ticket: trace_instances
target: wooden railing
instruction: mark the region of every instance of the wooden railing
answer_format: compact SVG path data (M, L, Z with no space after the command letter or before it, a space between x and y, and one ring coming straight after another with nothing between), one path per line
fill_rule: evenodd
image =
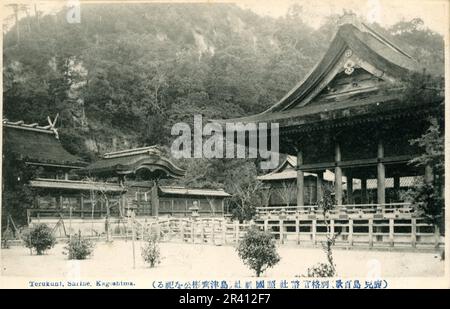
M343 213L352 214L356 213L369 214L379 213L383 214L396 212L403 213L409 213L413 211L413 209L410 203L387 203L385 204L358 204L336 205L333 209L328 212L331 214L338 214ZM256 210L258 216L274 215L278 215L282 214L286 215L309 214L321 213L323 211L315 205L309 205L307 206L279 206L257 207Z
M73 210L67 209L27 209L27 220L28 224L34 219L38 220L46 218L62 218L66 219L71 218L75 219L78 218L100 218L106 216L106 210L94 210L94 211L86 209L87 210L71 209ZM113 216L118 214L116 210L110 213Z
M241 239L252 224L272 234L277 241L282 244L294 244L306 246L321 246L322 242L326 240L327 234L331 233L336 235L336 245L348 247L409 247L432 248L442 245L442 238L436 234L436 230L422 219L413 218L409 220L398 219L336 220L331 219L327 221L316 219L309 220L273 219L257 220L253 223L240 223L236 221L231 222L221 218L168 218L144 222L135 220L135 234L138 239L147 239L152 233L160 238L160 241L196 243L225 244L235 244Z

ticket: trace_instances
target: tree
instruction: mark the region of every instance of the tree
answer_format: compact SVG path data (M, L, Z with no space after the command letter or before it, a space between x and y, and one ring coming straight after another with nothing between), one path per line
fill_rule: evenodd
M296 187L294 183L292 182L283 182L280 188L277 189L277 192L283 201L284 204L289 207L291 202L295 196L296 191Z
M438 121L434 118L429 118L430 125L426 132L420 137L411 141L411 145L416 145L423 150L423 153L410 161L411 165L425 169L426 173L425 177L420 177L415 181L414 185L406 194L406 199L410 201L420 216L424 217L428 223L433 224L440 233L444 234L445 203L444 202L444 156L445 152L444 137Z
M271 234L268 232L259 230L259 228L252 226L246 233L243 239L239 241L238 248L237 246L238 255L249 268L255 271L256 276L258 277L269 268L274 266L281 260L276 250L276 246Z
M115 207L117 207L120 215L124 215L121 212L122 210L120 206L120 199L116 199L112 198L112 193L108 189L108 182L104 180L101 180L90 177L86 177L82 180L88 182L92 184L89 191L89 196L91 203L91 218L92 222L91 227L91 235L94 230L94 217L95 209L100 206L105 205L106 212L105 221L105 228L106 240L107 242L112 241L111 236L112 231L110 222L111 210ZM123 191L127 190L123 187Z
M28 165L14 153L7 149L4 149L3 158L2 197L2 226L6 226L6 221L9 214L18 226L26 225L27 221L26 210L32 206L33 200L33 190L29 185L29 181L39 175L40 169L32 166Z
M30 230L23 234L22 233L22 238L24 242L26 247L31 249L35 249L37 255L41 255L47 250L53 247L56 243L56 239L54 235L52 230L45 224L38 224L33 226Z
M328 221L329 212L335 207L336 203L331 193L332 191L329 186L325 185L324 187L323 198L317 202L318 209L322 211L323 218L327 229L326 241L322 243L323 249L325 251L327 259L327 263L319 263L308 269L307 277L332 277L336 275L336 266L333 258L332 247L335 243L336 238L338 235L338 233L331 233L331 229L330 225Z

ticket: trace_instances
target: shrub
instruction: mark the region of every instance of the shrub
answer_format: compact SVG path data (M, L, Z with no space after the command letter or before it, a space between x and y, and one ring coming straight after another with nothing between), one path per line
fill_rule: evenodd
M22 238L24 242L26 247L35 250L37 255L41 255L47 250L53 247L56 243L56 239L51 230L46 224L37 224L22 234Z
M141 254L145 262L146 262L151 266L149 267L154 267L158 264L159 264L161 260L161 256L158 242L157 241L157 235L152 234L146 244L141 250Z
M10 247L10 241L14 239L13 235L13 231L9 228L6 228L2 235L1 240L2 238L1 244L1 248L4 249L9 249Z
M82 260L87 258L92 255L94 248L94 244L88 239L81 236L81 231L78 234L67 241L67 245L64 248L65 251L63 253L68 255L68 260Z
M314 266L307 269L307 277L331 277L335 276L335 269L330 264L324 263L319 263Z
M247 232L242 240L238 244L237 250L239 256L250 269L254 270L257 277L258 277L267 269L274 266L280 261L280 257L277 253L275 243L270 234L260 230L256 227L251 227Z

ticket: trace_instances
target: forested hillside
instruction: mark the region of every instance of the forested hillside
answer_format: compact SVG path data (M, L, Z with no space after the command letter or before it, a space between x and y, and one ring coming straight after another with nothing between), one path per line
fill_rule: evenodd
M170 141L170 129L173 123L181 121L192 121L192 115L199 113L208 118L228 118L260 112L277 101L307 74L325 51L336 29L337 16L331 16L321 28L313 29L303 22L300 7L292 7L285 17L277 18L263 17L230 4L127 4L101 5L86 4L81 6L81 24L69 24L66 20L66 12L62 11L55 16L30 14L4 33L4 51L3 86L4 116L12 121L21 120L46 124L46 117L60 115L58 122L63 142L69 151L89 159L99 153L130 147L157 144L167 145ZM386 30L399 40L404 42L417 58L434 74L443 74L443 44L442 37L424 28L419 19L408 22L401 22Z

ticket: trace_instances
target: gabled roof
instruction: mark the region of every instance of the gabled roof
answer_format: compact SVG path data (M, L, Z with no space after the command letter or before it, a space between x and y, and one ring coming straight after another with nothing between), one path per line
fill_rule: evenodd
M258 176L257 175L257 179L263 181L270 181L281 180L296 179L297 177L297 173L296 169L297 165L297 158L294 156L288 155L284 161L273 171L264 175ZM323 175L324 176L324 180L329 181L334 181L334 175L331 171L326 170ZM310 176L317 177L317 174L314 173L304 172L304 176Z
M354 58L358 65L380 78L392 81L397 80L401 80L409 71L419 71L419 63L398 47L363 23L358 28L353 24L344 24L339 29L330 45L328 50L322 59L304 80L302 81L289 92L277 103L263 113L280 111L292 108L292 104L304 106L312 99L310 95L313 91L317 92L325 87L326 84L319 85L326 79L332 79L339 71L332 72L336 65L346 58ZM343 66L340 71L344 70Z
M41 165L47 165L77 168L87 165L81 158L71 154L64 149L57 135L57 132L49 126L38 126L36 123L32 124L26 124L22 121L14 122L3 120L3 143L4 151L10 151L26 162Z
M87 174L101 176L112 176L132 174L136 173L138 170L143 169L153 172L157 172L161 173L166 177L180 177L184 176L185 171L178 167L167 158L163 157L161 152L154 146L131 149L121 151L108 153L103 156L103 158L91 164L77 173L82 174Z
M330 112L344 108L352 108L382 102L392 102L400 99L400 93L394 89L390 92L384 91L380 93L378 85L355 90L351 93L345 95L337 102L331 102L325 101L312 104L317 97L338 77L346 74L349 76L358 70L369 74L380 83L395 83L402 80L411 72L420 72L420 64L394 42L393 39L352 18L350 22L345 23L340 26L324 56L305 78L274 105L262 113L246 117L224 120L218 120L219 123L228 122L265 122L278 121L282 127L286 119L298 118L323 112ZM362 96L363 100L354 100L354 93L371 93ZM394 107L398 108L398 103Z

